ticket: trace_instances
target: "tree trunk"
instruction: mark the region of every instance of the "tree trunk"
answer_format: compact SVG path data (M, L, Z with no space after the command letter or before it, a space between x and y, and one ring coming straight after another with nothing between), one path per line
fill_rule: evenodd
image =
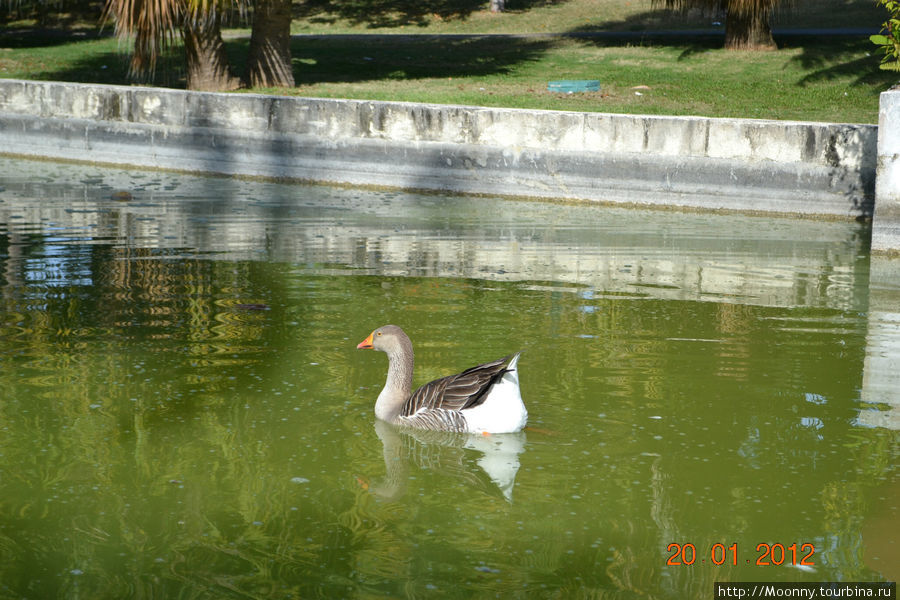
M490 6L491 12L497 13L504 12L505 8L505 0L490 0Z
M220 18L216 15L210 15L206 18L188 19L184 26L184 44L187 67L187 89L202 91L226 91L238 88L240 81L231 74L220 27Z
M725 48L731 50L776 50L777 48L772 35L769 23L770 11L760 10L747 12L728 9L726 19Z
M291 87L295 85L292 67L290 45L291 0L256 0L255 4L247 67L246 83L252 87Z

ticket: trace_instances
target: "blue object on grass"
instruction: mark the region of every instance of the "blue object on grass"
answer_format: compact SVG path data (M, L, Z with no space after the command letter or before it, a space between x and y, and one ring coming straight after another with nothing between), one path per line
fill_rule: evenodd
M548 82L548 91L564 93L585 92L595 92L600 91L600 84L599 80L559 80Z

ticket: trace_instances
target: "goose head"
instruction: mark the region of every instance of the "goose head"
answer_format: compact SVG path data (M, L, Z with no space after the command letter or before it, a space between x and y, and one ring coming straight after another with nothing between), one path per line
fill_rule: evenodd
M372 349L385 352L390 356L395 355L400 356L411 355L411 343L408 337L402 329L395 325L385 325L375 330L364 340L358 344L357 349Z

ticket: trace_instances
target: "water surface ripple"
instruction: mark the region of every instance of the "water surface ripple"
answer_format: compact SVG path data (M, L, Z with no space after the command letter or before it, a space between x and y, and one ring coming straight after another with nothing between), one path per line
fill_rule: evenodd
M872 284L867 229L857 223L683 213L256 182L0 159L0 598L570 597L710 598L714 581L897 581L898 553L900 283ZM417 383L522 349L521 378L530 427L520 434L482 437L405 431L374 421L373 404L387 373L385 355L354 348L374 327L391 322L404 326L416 346Z

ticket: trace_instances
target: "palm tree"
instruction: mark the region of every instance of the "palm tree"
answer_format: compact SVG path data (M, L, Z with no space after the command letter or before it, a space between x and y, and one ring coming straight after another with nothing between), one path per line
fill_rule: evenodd
M221 19L228 0L107 0L104 10L104 19L114 17L116 35L122 39L135 38L130 67L131 75L135 77L146 76L154 71L158 59L176 40L179 35L183 37L187 71L187 88L194 90L225 90L237 88L238 81L231 74L221 34Z
M125 40L130 37L134 37L133 48L130 64L130 76L139 77L155 70L157 59L172 43L177 34L176 23L180 20L183 7L177 0L163 0L148 3L143 0L107 0L101 20L105 22L111 18L115 20L115 33L120 39Z
M188 2L182 24L182 32L186 61L186 87L191 90L222 91L236 89L240 84L239 80L232 75L221 33L223 11L229 8L223 4L229 0L180 0ZM156 0L162 2L174 0Z
M222 21L227 11L235 10L243 0L106 0L104 18L114 17L116 33L120 38L135 38L130 68L132 76L141 77L153 72L159 57L181 36L184 46L186 66L186 87L191 90L223 91L238 88L241 82L232 74L221 33ZM290 0L256 0L246 81L251 86L290 87L294 85L290 52Z
M696 8L709 11L718 11L724 9L726 16L725 48L735 50L773 50L777 48L773 39L770 26L770 19L774 8L780 0L652 0L656 5L662 4L668 9L685 11Z
M252 87L294 87L290 48L291 0L256 0L254 6L253 21L245 83Z

